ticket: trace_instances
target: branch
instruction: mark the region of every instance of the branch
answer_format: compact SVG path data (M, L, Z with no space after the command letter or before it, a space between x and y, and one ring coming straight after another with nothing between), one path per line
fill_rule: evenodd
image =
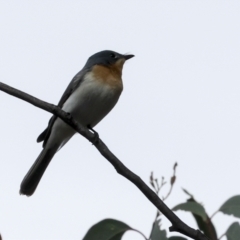
M62 119L62 120L68 124L73 128L79 133L91 142L98 150L114 167L118 173L126 178L138 187L141 192L155 205L158 210L168 218L172 225L169 229L171 231L175 231L183 234L193 239L198 240L210 240L198 230L191 228L179 219L161 200L143 181L142 179L126 167L108 148L100 138L96 143L94 135L88 129L81 125L75 120L74 120L70 114L63 111L59 107L40 100L30 95L9 86L5 84L0 82L0 90L5 92L11 95L21 99L35 106L51 113Z
M174 184L176 180L176 168L178 164L177 165L177 161L174 165L173 170L173 175L170 180L170 189L166 196L162 198L162 201L165 201L170 195L172 191Z

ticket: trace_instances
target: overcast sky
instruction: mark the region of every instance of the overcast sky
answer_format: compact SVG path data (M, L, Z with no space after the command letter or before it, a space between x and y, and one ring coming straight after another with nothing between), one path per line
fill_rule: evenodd
M187 197L181 190L182 186L192 193L196 199L203 203L209 214L215 212L225 200L234 195L239 194L240 168L240 39L240 1L234 1L90 1L15 1L0 1L0 81L33 95L48 102L57 104L63 92L72 78L83 66L89 56L99 51L108 49L123 53L132 53L136 56L125 64L123 72L124 91L116 107L96 128L101 138L124 164L137 174L148 184L151 170L158 178L171 176L173 163L178 161L177 180L174 191L166 203L170 207L185 201ZM82 238L91 225L105 218L114 218L125 222L148 236L156 209L134 185L116 173L114 169L85 138L79 135L74 136L54 158L46 172L34 195L28 198L18 194L21 181L41 150L41 144L36 144L36 138L45 128L51 115L46 112L0 91L1 116L0 121L0 231L4 239L75 240ZM217 226L218 234L222 234L235 219L218 213L213 220ZM176 212L189 225L196 228L194 221L188 212ZM123 240L142 240L141 236L136 233L127 233ZM163 217L163 227L170 227L170 222ZM160 195L166 194L166 187Z

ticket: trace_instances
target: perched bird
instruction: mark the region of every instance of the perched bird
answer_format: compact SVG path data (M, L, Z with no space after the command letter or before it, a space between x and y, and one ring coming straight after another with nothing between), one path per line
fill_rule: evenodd
M117 102L123 89L122 76L122 71L125 61L135 56L133 55L123 55L113 51L105 50L92 55L88 60L82 70L77 73L68 86L58 104L59 107L66 112L70 113L73 117L75 119L84 126L94 132L93 127L95 126L110 112ZM42 132L37 139L37 143L43 141L43 149L38 157L22 181L20 188L20 194L30 196L34 193L47 167L57 151L61 149L76 132L76 131L56 116L52 116L45 131Z

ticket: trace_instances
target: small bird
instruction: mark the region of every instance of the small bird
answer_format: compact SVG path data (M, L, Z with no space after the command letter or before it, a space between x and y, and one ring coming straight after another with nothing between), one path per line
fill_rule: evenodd
M91 130L98 136L98 135L93 128L95 126L110 112L117 102L123 89L122 76L122 71L125 61L135 56L130 54L123 55L113 51L105 50L92 55L88 60L82 70L79 71L72 80L63 94L58 104L59 107L66 112L71 114L73 118L87 128ZM35 191L45 171L56 152L60 150L76 132L73 128L68 125L59 118L53 115L49 121L48 126L37 138L37 142L43 142L43 149L38 157L22 181L20 188L20 194L31 196Z

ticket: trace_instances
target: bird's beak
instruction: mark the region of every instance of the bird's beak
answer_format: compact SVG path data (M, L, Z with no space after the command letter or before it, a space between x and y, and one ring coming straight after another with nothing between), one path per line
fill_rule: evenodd
M134 57L134 55L130 54L128 55L124 55L124 59L127 60Z

